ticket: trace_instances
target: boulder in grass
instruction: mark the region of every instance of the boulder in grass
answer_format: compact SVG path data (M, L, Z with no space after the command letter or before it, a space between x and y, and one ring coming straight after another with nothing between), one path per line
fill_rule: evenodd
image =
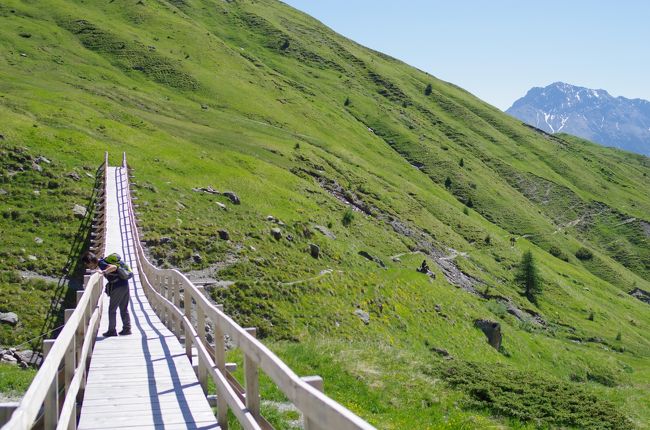
M483 332L487 338L490 345L497 350L499 350L501 346L502 340L502 336L499 323L493 321L482 319L478 319L474 321L475 327L480 328Z
M19 321L19 319L16 313L12 312L7 312L5 313L0 313L0 322L3 323L9 324L13 326L15 326Z
M365 325L368 325L370 322L370 314L360 309L356 309L354 312L355 315L360 318Z
M17 364L18 362L18 360L12 355L8 354L5 354L0 357L0 362L5 363L13 364Z
M315 229L327 237L331 239L336 239L336 235L333 233L327 228L321 225L314 225L314 229Z
M219 239L228 241L230 238L229 234L227 230L218 230Z
M17 351L13 352L14 357L16 357L20 363L39 365L42 360L42 356L38 352L30 350L23 350L21 351Z
M75 204L73 208L73 213L76 218L83 219L87 215L87 211L85 207L78 204Z
M41 163L51 164L51 161L45 157L43 156L38 156L35 160L35 162L40 164Z
M240 204L240 200L239 198L234 192L230 191L224 191L222 194L230 199L230 200L233 204L238 205Z
M275 228L271 229L271 234L276 240L280 240L282 237L282 231L278 228Z
M310 244L310 254L313 258L318 259L320 254L320 248L318 245L314 244Z
M72 171L74 172L67 173L69 174L65 175L75 181L80 181L81 179L80 175L76 172Z
M447 350L442 348L436 347L430 347L430 350L443 357L447 358L451 358L451 356Z

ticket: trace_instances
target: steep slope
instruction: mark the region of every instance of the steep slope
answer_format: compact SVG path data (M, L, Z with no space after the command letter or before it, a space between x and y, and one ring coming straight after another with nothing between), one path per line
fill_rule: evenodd
M650 156L650 101L611 96L607 91L584 88L560 82L556 82L545 87L534 87L523 97L517 100L506 112L515 117L548 133L564 132L602 144Z
M13 1L0 5L0 79L3 157L23 151L50 159L61 172L98 163L105 149L114 157L127 150L138 187L143 231L150 253L160 266L174 266L215 282L208 290L241 324L258 326L260 335L301 374L323 374L328 393L380 428L483 428L493 424L624 428L645 426L649 416L650 346L648 305L627 294L636 287L650 292L648 158L606 148L566 136L551 136L523 125L461 89L341 37L305 15L274 1L134 1L92 2L47 0L47 5ZM21 222L10 214L28 199L30 183L49 173L3 164L3 215L0 227L21 238L57 224L45 216L68 202L48 193L40 227ZM545 288L535 305L525 298L515 280L516 268L524 251L532 250ZM500 322L504 340L500 352L490 347L473 321L486 318ZM16 243L2 241L6 266L26 270ZM425 258L436 279L414 271ZM53 268L30 263L30 269L49 274ZM43 261L56 260L55 250L43 250ZM234 190L241 204L216 191ZM37 246L20 239L27 253Z

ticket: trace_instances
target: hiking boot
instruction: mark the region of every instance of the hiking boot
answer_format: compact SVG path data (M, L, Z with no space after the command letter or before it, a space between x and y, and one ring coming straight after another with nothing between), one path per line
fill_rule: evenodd
M117 336L118 335L116 331L114 330L110 330L108 331L103 333L102 336L107 337Z
M130 335L132 334L131 329L126 329L127 328L123 329L123 330L119 332L119 335L123 336L126 335Z

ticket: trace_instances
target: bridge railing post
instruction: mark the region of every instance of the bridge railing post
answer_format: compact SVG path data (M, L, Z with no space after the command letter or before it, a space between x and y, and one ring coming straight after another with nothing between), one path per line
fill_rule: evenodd
M309 376L307 377L301 377L302 380L322 393L324 390L323 379L319 376ZM323 430L323 429L306 416L304 419L304 430Z
M171 315L168 309L163 300L160 300L160 311L161 319L165 327L169 328L170 325L169 320ZM160 294L162 298L167 298L167 281L168 277L164 274L160 277L160 281L158 286Z
M159 302L155 294L151 295L154 299L152 304L154 310L157 315L160 315L160 307ZM160 275L156 274L153 276L154 282L152 286L154 291L159 292L160 279Z
M76 331L78 339L84 339L86 334L86 321L82 321L78 326ZM84 291L77 291L76 302L78 305L83 295ZM77 357L81 357L81 350L82 342L77 342ZM84 320L85 318L85 312L84 314Z
M178 309L180 309L180 284L179 280L175 277L173 277L172 280L173 300L174 306ZM174 330L176 336L180 338L181 334L181 328L182 322L180 318L176 317L175 322L175 326Z
M73 336L68 349L65 354L64 360L65 372L65 396L67 397L70 393L71 383L75 373L77 360L76 359L76 346L75 348L76 340ZM77 417L76 408L76 402L77 401L73 402L72 410L68 424L68 429L72 430L76 429L76 415Z
M59 416L59 398L58 394L59 392L58 375L54 377L46 395L44 403L44 429L48 430L51 429L55 429L57 425ZM55 339L45 339L43 345L44 361L47 356L54 345Z
M222 327L218 323L218 321L213 321L214 329L215 355L215 364L219 371L224 375L226 374L225 341ZM217 384L217 420L221 430L228 430L228 419L227 421L228 404L226 398L225 393L221 392Z
M170 275L166 277L166 298L169 302L173 304L173 286L174 282L173 277ZM175 323L177 318L173 308L168 309L168 322L167 326L170 331L174 332Z
M165 285L166 289L164 297L170 302L172 303L173 297L173 279L171 275L167 275L169 276L165 276ZM172 308L167 310L168 317L167 328L172 332L174 331L174 327L176 318Z
M260 406L259 383L259 371L256 363L249 358L247 354L244 354L244 373L245 381L246 405L249 410L256 419L260 419ZM246 332L256 338L257 328L245 328Z
M192 298L190 288L186 285L184 285L184 313L186 321L184 322L185 346L186 353L191 363L192 359L192 347L193 339L191 327L187 326L192 324Z
M206 332L205 328L206 324L205 314L201 306L197 303L196 307L197 327L198 339L198 343L205 345L206 343ZM197 350L198 371L197 375L204 392L207 396L207 385L208 373L205 361L201 357Z
M70 345L66 351L64 360L65 378L65 392L67 397L70 389L70 385L73 378L76 367L77 357L76 359L77 349L76 345L77 341L76 336L74 336L71 341ZM72 315L75 309L65 309L64 312L64 322L67 323L69 319Z

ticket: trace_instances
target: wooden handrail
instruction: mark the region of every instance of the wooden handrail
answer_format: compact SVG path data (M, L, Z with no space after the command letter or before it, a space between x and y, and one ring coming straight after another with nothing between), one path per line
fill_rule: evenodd
M87 373L86 368L92 349L101 314L103 298L102 294L103 278L100 274L96 273L89 277L82 295L78 295L77 305L68 318L63 328L49 350L40 368L16 410L12 414L10 419L1 430L27 430L34 426L42 412L44 419L43 427L47 429L76 429L76 400ZM65 376L65 397L62 408L60 408L58 381L60 370L63 365ZM102 187L105 195L108 163L108 153L105 153L103 167L97 172L103 176ZM103 245L106 228L104 220L96 240ZM76 341L78 332L84 334L83 344L78 345Z
M309 429L366 430L375 429L371 425L302 379L270 350L206 298L203 293L177 269L158 269L147 259L142 246L131 200L129 181L127 180L128 209L141 282L152 306L161 319L179 339L184 334L188 358L192 361L192 346L196 346L200 380L208 373L213 379L217 387L218 419L221 429L227 430L226 414L229 407L245 429L259 429L272 428L261 417L258 410L253 410L260 402L251 403L249 399L258 397L260 393L246 393L246 406L240 399L226 378L224 335L228 335L234 345L244 353L246 379L257 378L257 368L263 370L294 405L302 412ZM215 330L215 343L214 360L208 350L208 346L203 333L203 327L197 328L191 318L193 309L196 314L196 321L210 320ZM184 289L184 310L177 305L181 287ZM180 331L181 320L184 333ZM251 388L258 384L247 384ZM123 164L127 165L125 154ZM205 387L205 380L200 383ZM166 290L167 298L162 292Z

